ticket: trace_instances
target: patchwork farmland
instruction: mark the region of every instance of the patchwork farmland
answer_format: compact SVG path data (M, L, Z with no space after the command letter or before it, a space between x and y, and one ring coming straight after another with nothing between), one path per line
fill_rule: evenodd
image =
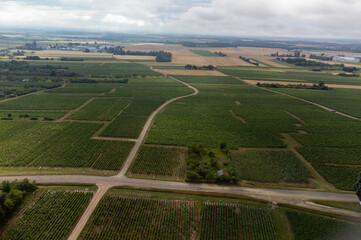
M163 51L172 53L172 62L156 62L154 56L72 52L51 50L35 51L42 59L38 61L19 59L11 61L5 59L0 62L0 87L6 94L0 96L0 180L21 179L21 175L43 184L35 192L22 196L24 201L0 228L2 239L28 239L35 235L37 239L219 239L300 239L330 239L351 238L360 234L359 211L340 207L355 203L355 184L361 171L361 127L359 103L361 99L361 80L360 76L345 77L338 65L319 70L277 60L270 56L276 50L267 48L234 47L189 47L172 44L125 44L125 50L142 52ZM335 201L327 208L321 201ZM8 183L4 182L1 189L5 189ZM192 64L192 71L185 67ZM288 54L284 49L278 53ZM215 68L206 69L210 65Z

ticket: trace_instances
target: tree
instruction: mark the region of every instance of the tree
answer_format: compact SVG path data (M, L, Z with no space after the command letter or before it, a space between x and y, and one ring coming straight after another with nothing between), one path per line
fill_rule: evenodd
M358 196L360 203L361 206L361 172L358 178L358 180L356 184L356 195Z
M186 178L190 180L199 180L201 178L199 174L197 172L193 171L188 171L186 175Z
M227 144L224 142L222 142L220 145L220 149L223 151L225 148L226 150Z
M192 65L191 64L187 64L186 66L185 64L185 69L192 69Z

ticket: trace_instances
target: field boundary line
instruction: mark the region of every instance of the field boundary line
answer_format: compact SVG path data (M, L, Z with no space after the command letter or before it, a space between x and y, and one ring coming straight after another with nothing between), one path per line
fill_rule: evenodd
M87 105L95 99L95 97L92 97L89 99L81 105L74 109L69 111L60 118L57 120L55 121L58 122L63 121L75 112L79 111L81 109Z
M134 159L150 128L153 121L153 120L157 114L163 110L166 106L174 101L184 98L196 95L199 93L199 90L191 85L173 77L172 76L164 75L164 76L179 82L185 85L194 91L193 93L181 96L176 97L168 100L165 102L160 106L150 115L145 124L136 142L126 160L123 165L122 169L116 177L124 177Z
M311 101L298 97L288 94L280 92L266 88L262 87L258 87L258 88L274 93L282 95L299 100L313 105L328 111L333 112L342 116L352 119L356 120L361 121L361 119L357 117L350 115L346 113L341 112L331 108L318 103ZM235 78L249 85L254 86L256 86L255 85L248 83L240 78L238 77Z
M91 215L103 196L112 185L98 184L97 183L98 189L93 196L87 207L77 224L68 238L68 240L76 240L79 236Z
M323 109L349 118L352 119L361 121L361 119L357 117L344 113L323 105L318 103L314 102L301 98L291 95L284 93L269 89L261 87L260 88L270 92L276 93L282 95L299 100L316 106Z
M129 106L132 102L132 100L130 100L128 104L122 109L119 111L117 115L113 117L111 121L108 121L101 126L90 138L90 139L94 139L109 138L107 137L99 137L99 136L104 130L104 129L112 123L125 109L129 107ZM103 139L106 140L108 139Z
M295 155L303 164L308 170L312 176L315 180L319 180L326 184L330 190L336 190L337 188L326 180L322 175L318 173L318 172L311 163L304 158L304 156L297 151L296 147L302 146L301 144L288 133L282 133L282 135L286 140L287 141L288 139L288 146L289 147L285 148L293 152Z
M124 138L112 137L101 137L97 136L99 137L91 137L91 139L101 140L114 141L128 141L135 142L139 139L128 138Z
M296 115L287 110L285 110L286 113L292 117L300 122L300 123L305 124L305 121Z

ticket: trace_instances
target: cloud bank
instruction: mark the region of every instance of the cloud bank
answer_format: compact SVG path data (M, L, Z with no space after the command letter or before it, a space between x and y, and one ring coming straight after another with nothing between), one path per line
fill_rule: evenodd
M0 1L0 27L71 28L98 31L133 32L203 34L245 36L249 35L280 36L327 37L361 37L361 21L359 21L361 14L361 1L355 0L226 0L198 0L194 1L184 0L134 0L130 1L118 0L26 0L21 1Z

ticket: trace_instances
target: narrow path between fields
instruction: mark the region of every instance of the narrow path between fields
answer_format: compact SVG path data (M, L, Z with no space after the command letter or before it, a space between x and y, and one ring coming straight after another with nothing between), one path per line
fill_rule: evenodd
M101 199L107 191L113 185L105 184L97 184L98 188L96 192L93 196L85 211L70 235L68 239L69 240L76 240L79 236L82 230L86 224L92 213L98 204Z
M328 111L334 112L335 113L352 119L361 121L361 119L357 117L345 113L338 111L334 111L336 110L318 103L314 102L298 97L288 94L276 91L277 90L274 90L262 87L258 87L260 88L267 91L282 95L299 100L316 106ZM238 77L234 77L237 79L241 81L250 85L254 86L255 85L250 83L246 81L245 81Z
M276 93L282 95L299 100L316 106L328 111L333 112L340 115L347 117L352 119L361 121L361 119L357 117L344 113L339 111L335 111L335 110L329 107L327 107L321 104L314 102L301 98L295 96L280 92L266 88L260 87L260 88L270 92Z
M89 99L81 105L74 109L69 111L60 118L57 120L56 121L56 122L63 121L75 112L79 111L81 109L87 105L95 99L94 97L93 97Z
M165 102L154 111L149 117L142 130L140 135L131 151L126 160L120 172L116 177L123 177L127 171L136 155L140 147L144 140L146 135L150 128L152 123L155 116L169 104L177 100L188 97L193 96L199 93L199 90L191 85L173 77L169 76L168 77L185 85L189 88L193 90L194 92L190 94L173 98Z

